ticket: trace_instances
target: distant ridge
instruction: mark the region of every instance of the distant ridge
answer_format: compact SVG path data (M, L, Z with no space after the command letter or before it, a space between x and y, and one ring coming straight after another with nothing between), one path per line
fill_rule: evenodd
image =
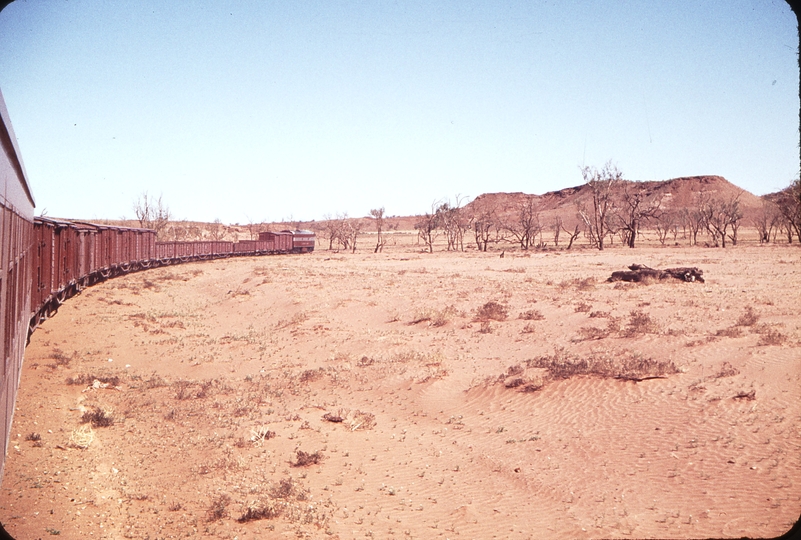
M721 176L711 175L703 176L683 177L660 181L640 181L624 180L619 187L620 192L626 188L642 191L647 195L661 196L663 208L668 210L695 206L700 195L727 200L739 196L740 206L747 219L762 207L762 199L733 184ZM536 199L540 212L546 216L553 214L559 214L570 220L575 213L577 204L591 204L591 193L587 185L581 185L539 195L533 195ZM513 193L488 193L480 195L465 207L468 211L482 206L491 207L501 214L512 213L530 195L520 192Z

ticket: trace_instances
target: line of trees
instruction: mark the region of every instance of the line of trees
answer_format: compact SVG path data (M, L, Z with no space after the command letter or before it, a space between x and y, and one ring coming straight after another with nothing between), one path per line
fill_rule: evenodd
M663 195L643 185L626 181L616 166L609 162L602 168L581 167L584 183L572 227L567 226L561 216L554 217L550 223L544 224L541 219L540 197L533 195L520 196L512 209L502 209L490 198L479 198L466 206L467 197L457 195L454 200L433 201L429 211L423 214L414 225L420 242L432 253L440 237L444 237L447 251L465 251L465 242L473 242L479 251L487 251L490 246L511 242L524 250L547 247L545 236L549 232L553 246L571 249L578 237L584 235L592 247L602 250L617 238L625 245L634 248L643 228L647 226L656 232L659 242L664 245L671 236L675 243L680 235L696 246L700 235L708 236L709 245L725 248L729 244L736 245L744 216L740 201L743 191L727 198L704 192L698 193L678 207L665 207ZM801 242L801 182L797 178L785 189L769 198L763 198L761 209L750 222L758 230L760 243L776 242L778 238L786 238L788 243ZM145 191L134 202L134 211L140 226L156 230L159 240L178 240L202 238L223 240L229 231L218 219L201 230L197 225L171 221L171 212L160 196L156 198ZM328 248L356 252L358 238L365 224L372 223L376 233L373 253L381 252L388 241L385 232L398 226L388 224L385 207L371 209L367 218L349 218L347 213L326 216L315 228L319 237L328 243ZM251 240L267 227L251 220L248 226Z

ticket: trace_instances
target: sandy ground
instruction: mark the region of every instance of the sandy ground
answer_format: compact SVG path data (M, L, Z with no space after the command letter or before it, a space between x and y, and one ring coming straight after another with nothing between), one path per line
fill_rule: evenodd
M798 316L801 251L785 245L725 249L684 248L520 253L420 253L419 249L398 247L382 254L317 252L310 255L226 260L156 269L99 284L70 301L35 333L27 350L6 470L0 491L0 521L15 538L325 538L418 538L765 537L784 533L801 514L801 321ZM606 277L636 261L655 267L696 266L705 271L706 283L607 284Z

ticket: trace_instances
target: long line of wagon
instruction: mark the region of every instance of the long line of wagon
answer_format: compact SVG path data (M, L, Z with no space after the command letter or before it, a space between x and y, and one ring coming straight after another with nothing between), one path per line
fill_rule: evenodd
M308 252L314 250L315 236L311 231L262 232L257 240L235 242L213 241L183 242L157 242L155 230L110 226L77 221L34 217L34 200L1 92L0 95L0 341L3 356L0 366L0 476L1 482L20 379L25 345L31 333L42 321L51 316L65 300L97 282L130 272L186 262L228 257Z
M241 256L253 256L309 252L314 250L315 238L314 232L302 230L259 233L259 240L227 241L205 241L157 242L155 231L148 229L102 225L85 222L38 217L33 220L34 251L31 302L34 309L29 323L29 336L42 321L53 315L64 301L97 282L130 272L187 262Z

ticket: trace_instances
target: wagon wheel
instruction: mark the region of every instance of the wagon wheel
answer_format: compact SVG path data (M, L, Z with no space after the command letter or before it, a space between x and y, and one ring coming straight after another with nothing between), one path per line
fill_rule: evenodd
M100 275L101 275L103 279L107 279L110 277L111 273L110 269L107 268L107 269L100 270Z

